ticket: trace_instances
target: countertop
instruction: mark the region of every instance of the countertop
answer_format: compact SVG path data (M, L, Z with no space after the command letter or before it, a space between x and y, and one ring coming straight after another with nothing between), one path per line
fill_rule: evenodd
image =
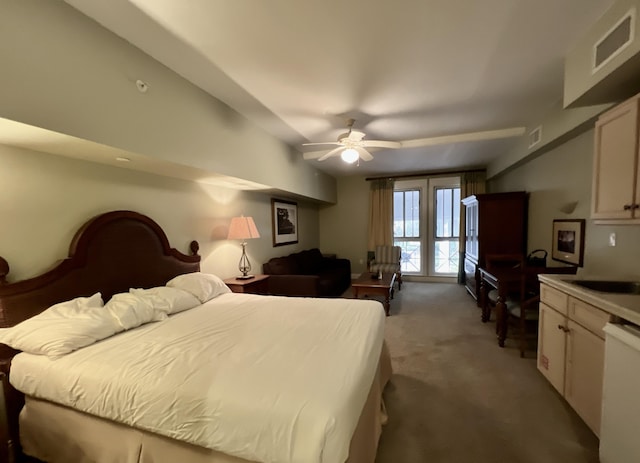
M566 293L576 298L588 303L624 320L640 326L640 295L606 293L588 289L570 283L571 280L575 280L586 279L571 275L539 274L539 281Z

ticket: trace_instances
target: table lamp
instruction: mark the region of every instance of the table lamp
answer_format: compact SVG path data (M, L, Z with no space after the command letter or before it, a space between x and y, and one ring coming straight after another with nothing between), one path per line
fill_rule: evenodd
M239 262L239 269L242 275L236 278L242 280L254 278L254 276L247 273L251 270L251 265L246 254L246 240L260 237L259 233L252 217L246 217L242 216L232 218L229 228L227 239L238 239L242 240L242 255Z

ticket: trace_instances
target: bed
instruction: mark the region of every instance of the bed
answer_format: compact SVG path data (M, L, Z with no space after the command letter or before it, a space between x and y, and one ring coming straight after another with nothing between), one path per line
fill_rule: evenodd
M5 328L42 319L42 312L65 301L88 300L99 292L106 304L95 311L101 317L120 300L158 296L174 281L173 289L196 299L187 310L161 312L155 305L152 313L164 316L99 338L88 345L55 355L18 351L0 343L0 369L9 375L11 385L5 385L10 444L2 448L8 458L13 450L50 462L84 461L138 463L187 461L197 463L288 462L373 462L385 415L381 392L391 376L390 359L383 340L384 310L377 301L299 298L237 294L218 288L203 299L200 288L192 292L193 282L217 278L201 273L197 242L190 243L191 256L171 248L161 227L150 218L131 211L114 211L95 217L79 229L71 243L69 257L39 277L8 284L9 264L0 257L0 326Z

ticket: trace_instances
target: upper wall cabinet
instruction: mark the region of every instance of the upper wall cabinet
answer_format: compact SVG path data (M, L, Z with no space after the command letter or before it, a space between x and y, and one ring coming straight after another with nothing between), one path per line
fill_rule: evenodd
M596 219L611 219L616 221L633 223L640 222L640 191L638 179L639 139L639 110L640 96L636 96L602 114L595 125L595 138L592 207L591 218Z
M621 101L640 91L640 17L640 0L617 0L589 30L568 54L565 59L564 96L564 107L588 106Z

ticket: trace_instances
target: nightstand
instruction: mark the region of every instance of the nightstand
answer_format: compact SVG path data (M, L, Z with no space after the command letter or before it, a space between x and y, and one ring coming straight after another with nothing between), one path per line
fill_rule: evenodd
M246 293L268 295L269 291L268 283L269 275L255 275L254 278L243 280L235 278L224 279L224 283L235 293Z

